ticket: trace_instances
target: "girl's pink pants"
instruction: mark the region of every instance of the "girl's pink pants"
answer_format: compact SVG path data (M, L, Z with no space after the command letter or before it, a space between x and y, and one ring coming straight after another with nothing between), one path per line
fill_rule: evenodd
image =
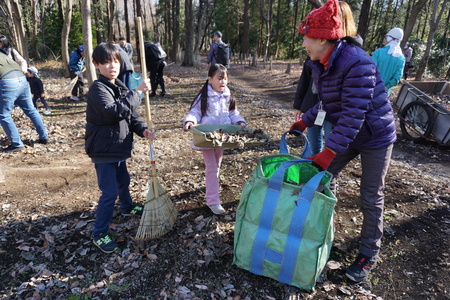
M209 149L205 150L202 150L205 166L205 172L206 200L206 205L215 205L221 203L219 193L220 189L219 180L219 173L222 160L223 149Z

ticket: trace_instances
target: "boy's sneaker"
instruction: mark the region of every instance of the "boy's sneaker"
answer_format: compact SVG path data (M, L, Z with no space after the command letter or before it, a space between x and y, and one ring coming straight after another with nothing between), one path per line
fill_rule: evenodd
M217 204L215 205L208 205L211 210L214 214L223 214L225 213L225 209L223 208L221 204Z
M21 151L25 149L25 147L21 146L23 147L16 147L12 145L11 145L7 147L2 149L1 151L6 153L11 152L16 152Z
M113 240L108 232L105 232L96 237L93 237L93 241L96 246L102 251L106 253L111 253L117 250L118 246L116 242L114 241Z
M123 216L139 216L139 217L143 215L143 207L139 206L134 206L132 210L130 212L126 213L122 213Z
M76 101L80 101L80 98L74 95L73 94L70 98L70 100Z
M377 259L376 257L372 258L369 257L360 253L357 257L354 262L347 270L345 275L350 279L355 282L360 282L366 279L368 276L371 270L375 267L377 263Z
M51 114L51 110L50 109L46 109L43 113L47 115L50 114Z

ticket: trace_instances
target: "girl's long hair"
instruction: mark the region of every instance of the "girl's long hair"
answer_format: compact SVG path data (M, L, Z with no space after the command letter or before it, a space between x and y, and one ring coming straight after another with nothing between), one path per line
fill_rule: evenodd
M202 88L195 98L194 99L194 100L191 104L190 109L200 100L202 118L206 114L208 106L208 89L209 83L207 79L206 81ZM226 67L221 64L212 64L209 69L208 72L208 77L214 77L218 71L222 75L228 75L228 72ZM230 101L229 110L235 110L235 103L234 99L230 96Z

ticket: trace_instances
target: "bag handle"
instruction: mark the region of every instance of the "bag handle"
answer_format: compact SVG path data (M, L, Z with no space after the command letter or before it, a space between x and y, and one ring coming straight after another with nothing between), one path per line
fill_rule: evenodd
M311 162L307 159L294 160L282 162L278 168L269 180L263 205L258 229L252 249L250 271L262 276L264 260L268 260L282 265L285 274L280 271L279 281L290 284L295 268L296 254L301 243L303 227L315 192L319 185L326 171L319 172L308 181L302 189L296 201L296 206L293 213L289 230L289 235L294 234L286 242L286 246L289 253L279 253L267 248L267 244L272 228L274 215L279 198L286 170L290 167L298 163Z
M304 138L305 142L304 148L302 153L301 158L306 158L311 156L311 152L308 139L306 135L303 133L297 130L294 130L294 132L299 134ZM283 154L289 154L288 145L287 147L286 135L291 132L289 131L287 131L283 133L281 138L280 141L280 153Z

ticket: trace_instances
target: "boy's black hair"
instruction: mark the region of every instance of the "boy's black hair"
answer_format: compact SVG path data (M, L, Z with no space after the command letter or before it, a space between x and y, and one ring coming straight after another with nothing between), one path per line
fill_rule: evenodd
M118 47L117 48L114 44L107 42L103 42L96 46L92 54L92 60L97 63L99 64L103 64L114 61L115 60L119 61L121 63L122 62L120 53Z
M209 83L207 79L204 85L198 94L194 99L194 100L191 104L190 108L191 108L198 102L196 101L200 101L202 118L205 115L208 107L208 89ZM228 71L226 67L221 64L212 64L209 69L208 72L208 77L214 77L218 71L222 75L228 75ZM235 103L234 99L230 96L230 101L229 110L235 110Z

